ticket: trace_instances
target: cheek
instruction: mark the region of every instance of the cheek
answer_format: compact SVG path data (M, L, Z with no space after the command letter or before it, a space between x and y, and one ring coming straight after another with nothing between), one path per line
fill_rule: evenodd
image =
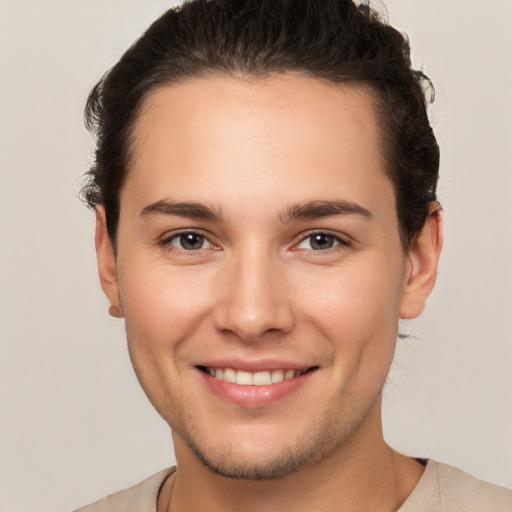
M371 265L348 265L344 268L333 269L330 275L317 275L316 279L302 278L303 285L296 295L304 307L301 311L301 317L321 334L333 351L333 360L336 367L335 375L343 375L350 387L359 395L367 392L373 394L379 390L385 379L393 357L398 329L399 307L402 287L401 280L401 265L388 261L375 259Z
M131 344L142 345L139 349L149 352L177 345L192 335L207 315L211 300L211 292L208 287L209 279L199 268L173 268L166 264L152 265L134 260L119 268L120 293L126 320L127 330Z
M305 274L295 281L303 283L295 293L303 307L303 315L315 318L328 330L344 337L350 333L360 339L364 333L377 329L385 332L398 326L399 307L402 288L400 266L374 260L371 265L347 265L342 268L334 268L329 272L303 273Z
M160 412L169 423L184 414L182 406L184 400L182 387L178 384L187 372L188 367L184 357L192 339L209 339L197 332L205 326L204 319L208 316L209 304L207 298L212 295L206 291L205 276L199 276L193 272L185 272L181 269L174 269L167 265L153 265L134 259L119 265L118 273L121 299L125 316L126 328L130 358L139 381L156 410Z
M370 266L347 268L327 283L315 306L319 312L317 328L328 338L335 353L334 358L335 370L332 375L335 380L340 374L344 382L341 392L341 397L350 397L354 403L364 404L372 401L380 394L391 365L395 349L399 320L399 307L402 287L401 280L401 266L385 260L375 259Z

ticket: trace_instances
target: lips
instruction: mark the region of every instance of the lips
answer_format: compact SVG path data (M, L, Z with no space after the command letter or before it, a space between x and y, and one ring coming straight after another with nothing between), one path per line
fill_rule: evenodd
M305 366L283 363L265 363L247 364L229 361L210 363L196 366L208 389L224 401L246 408L258 408L267 406L285 398L300 389L318 370L318 366Z

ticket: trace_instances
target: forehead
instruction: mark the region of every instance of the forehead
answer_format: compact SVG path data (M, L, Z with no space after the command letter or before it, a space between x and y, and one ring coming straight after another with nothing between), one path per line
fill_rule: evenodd
M250 80L221 77L200 78L159 88L146 99L135 125L127 183L122 192L121 204L127 188L138 193L129 199L149 203L178 194L193 195L192 199L216 202L254 201L254 206L261 207L255 199L273 196L275 201L299 201L325 198L330 195L349 194L363 196L369 189L390 186L381 152L380 130L377 124L372 94L362 87L339 86L303 76L277 75L258 80ZM363 201L365 197L350 197L355 201Z

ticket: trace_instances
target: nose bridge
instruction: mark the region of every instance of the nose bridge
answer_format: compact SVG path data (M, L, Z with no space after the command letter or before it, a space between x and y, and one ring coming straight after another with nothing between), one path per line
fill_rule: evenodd
M279 331L284 332L290 330L294 323L292 307L285 284L286 280L283 265L279 258L263 248L249 244L243 249L241 248L232 254L229 262L223 270L222 282L217 284L222 290L214 315L217 329L235 332L240 338L249 341L256 341L264 334L271 331L275 332Z

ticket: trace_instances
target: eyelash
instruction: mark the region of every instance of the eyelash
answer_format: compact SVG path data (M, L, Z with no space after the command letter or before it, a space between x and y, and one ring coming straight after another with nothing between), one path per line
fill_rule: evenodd
M189 255L198 254L200 251L208 249L219 250L219 246L211 242L208 235L204 234L197 230L187 230L178 232L164 238L158 242L159 245L171 251ZM322 254L329 254L337 250L350 247L350 242L346 239L327 231L317 230L309 233L301 238L298 242L294 244L292 250L296 251L301 250L300 245L309 239L312 240L316 236L321 236L332 239L333 246L324 249L302 248L309 253L321 255ZM187 249L180 247L174 246L173 242L186 235L191 235L199 237L211 246L207 248Z
M184 236L191 235L202 238L206 242L210 244L211 248L218 249L218 246L211 242L208 236L196 230L185 230L173 234L164 238L158 242L158 246L159 245L169 250L176 251L180 253L191 255L196 254L204 248L200 248L196 250L191 249L187 249L179 247L173 245L173 242Z
M338 251L346 249L352 245L348 239L324 230L316 230L309 233L301 238L300 241L293 246L293 250L304 250L309 254L321 256L326 255L324 256L331 255ZM322 236L330 238L333 240L333 246L323 250L322 249L306 248L302 249L298 246L309 239L311 244L314 236Z

